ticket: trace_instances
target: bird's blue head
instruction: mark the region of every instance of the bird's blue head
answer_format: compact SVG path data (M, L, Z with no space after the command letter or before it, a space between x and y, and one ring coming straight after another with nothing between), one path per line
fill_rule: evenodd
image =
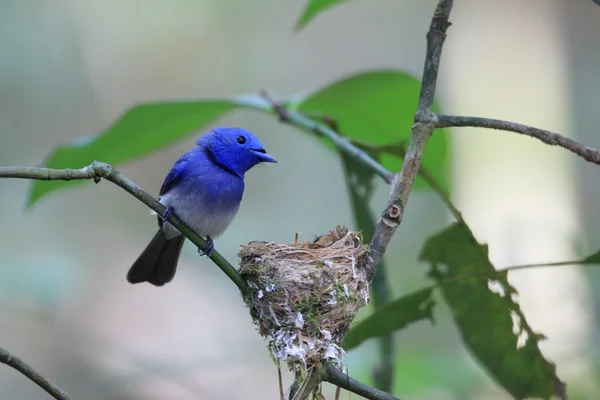
M218 164L235 174L243 178L244 173L259 163L266 162L276 163L277 162L274 158L267 154L260 140L252 133L242 128L234 127L220 127L214 129L200 137L197 141L198 146L205 148Z

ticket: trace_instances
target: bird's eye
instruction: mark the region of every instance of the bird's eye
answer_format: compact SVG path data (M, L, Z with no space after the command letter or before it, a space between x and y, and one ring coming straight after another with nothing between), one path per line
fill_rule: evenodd
M237 139L236 139L239 144L245 144L246 142L246 137L244 136L238 136Z

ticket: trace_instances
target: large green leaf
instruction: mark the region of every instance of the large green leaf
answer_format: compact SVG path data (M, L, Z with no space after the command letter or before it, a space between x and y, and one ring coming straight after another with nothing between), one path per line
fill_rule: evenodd
M168 101L140 104L131 108L111 126L97 135L85 138L80 138L54 149L42 166L50 168L76 168L85 166L96 160L108 163L114 166L141 157L177 141L217 119L227 112L239 107L246 107L265 111L270 110L269 103L257 96L247 96L231 99L193 99L181 101ZM28 207L32 206L43 197L56 190L86 181L34 181L28 201Z
M420 259L429 262L431 266L429 276L437 282L450 308L464 342L474 356L500 385L517 399L532 398L548 399L554 396L565 398L565 386L556 375L555 365L545 360L537 344L543 338L530 328L516 301L518 295L516 290L508 283L506 272L497 272L489 260L487 246L478 243L467 226L457 223L428 239L420 255Z
M349 1L347 0L309 0L304 9L299 19L296 24L295 29L298 30L302 28L312 19L318 14L322 12L326 9L338 4Z
M296 105L297 110L311 116L327 116L335 121L340 134L368 144L380 146L407 142L410 138L415 112L417 108L420 86L419 81L405 73L397 71L382 70L368 72L343 79L308 96ZM446 191L449 185L448 174L449 166L447 158L446 134L444 130L437 130L429 141L422 161L424 165ZM391 171L399 171L402 160L398 154L381 154L381 163ZM418 176L414 186L420 188L428 186Z
M376 311L371 315L360 322L352 326L351 330L344 339L344 349L349 350L356 347L366 340L375 337L384 336L401 329L412 323L422 320L428 320L433 322L432 310L435 303L431 296L433 288L426 288L400 298L390 303Z

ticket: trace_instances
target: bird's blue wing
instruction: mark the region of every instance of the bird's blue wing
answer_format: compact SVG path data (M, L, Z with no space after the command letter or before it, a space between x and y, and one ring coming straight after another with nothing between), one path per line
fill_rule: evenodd
M167 193L180 182L184 177L185 163L186 165L188 157L186 153L185 155L178 159L169 172L162 185L159 194L161 196Z
M182 181L185 175L185 166L189 155L185 154L177 160L169 172L164 181L159 192L159 196L162 196L169 192L169 191ZM162 227L163 223L163 216L159 215L157 218L159 227Z

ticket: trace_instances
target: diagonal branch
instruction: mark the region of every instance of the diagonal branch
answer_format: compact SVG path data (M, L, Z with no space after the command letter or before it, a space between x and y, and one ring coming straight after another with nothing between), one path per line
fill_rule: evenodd
M95 161L90 165L80 169L57 169L30 167L0 167L0 178L16 178L42 180L77 180L92 179L97 183L103 178L117 185L135 197L159 215L164 215L166 207L144 191L132 181L108 164ZM222 255L215 250L210 258L238 287L243 293L246 289L246 284L237 271ZM200 248L205 247L205 240L184 224L176 215L172 214L167 220L193 243Z
M373 171L388 183L391 183L394 175L364 151L353 144L347 139L338 134L335 130L324 124L315 121L309 117L297 112L292 111L272 99L270 95L262 90L262 96L269 102L280 121L327 138L339 149L358 162L364 165Z
M553 132L536 128L529 126L507 121L485 118L464 116L438 115L437 120L435 124L436 128L453 127L477 127L508 131L514 132L533 137L549 145L562 147L574 153L589 162L600 165L600 150L582 145L574 140Z
M21 359L3 348L0 347L0 363L10 366L23 374L57 400L70 400L70 397L66 393L56 386Z
M415 117L415 123L412 128L412 134L409 142L401 171L393 185L389 201L378 223L375 234L370 245L371 252L369 257L366 257L362 265L371 281L378 269L380 261L403 218L404 210L418 172L425 147L435 128L435 116L433 112L433 104L440 60L447 29L451 25L448 19L454 0L440 0L434 14L427 37L427 48L418 108Z
M359 395L367 399L374 400L399 400L398 398L386 392L373 388L358 381L350 377L335 367L330 366L326 368L326 374L325 380L339 387Z

